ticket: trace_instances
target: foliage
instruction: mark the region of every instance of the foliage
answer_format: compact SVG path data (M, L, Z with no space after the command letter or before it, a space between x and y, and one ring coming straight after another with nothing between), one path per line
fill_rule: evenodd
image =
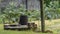
M0 18L1 20L0 21L7 21L12 22L10 21L14 22L18 22L19 18L21 14L27 15L29 19L29 21L34 20L39 20L40 18L40 11L38 10L33 10L29 11L31 10L26 10L21 3L19 7L15 7L17 6L15 2L10 2L8 6L6 6L5 10L1 12L0 10ZM60 18L60 13L59 2L57 1L45 0L43 1L45 2L44 5L45 17L45 19L55 19Z
M60 16L60 10L59 6L58 1L53 1L55 2L50 2L50 3L49 7L46 7L45 5L45 16L49 19L53 19L60 18L59 14Z
M26 9L24 9L23 5L19 5L21 6L18 8L14 6L16 5L12 2L13 3L9 3L11 4L7 6L1 15L3 15L0 17L4 19L1 20L8 21L9 21L10 24L12 20L12 22L18 22L19 18L21 14L26 15L30 18L29 19L33 20L34 19L34 20L39 19L40 15L39 13L41 12L36 10L28 11L30 10L26 11ZM33 19L31 19L32 17Z

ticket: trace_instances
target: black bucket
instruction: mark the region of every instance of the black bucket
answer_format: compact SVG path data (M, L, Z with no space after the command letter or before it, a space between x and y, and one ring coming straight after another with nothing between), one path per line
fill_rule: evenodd
M28 17L25 15L21 15L20 18L19 24L23 25L27 25L28 21Z

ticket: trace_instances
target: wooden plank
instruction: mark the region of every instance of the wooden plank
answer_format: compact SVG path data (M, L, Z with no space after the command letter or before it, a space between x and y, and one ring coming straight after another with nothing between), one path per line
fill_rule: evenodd
M14 27L10 26L4 27L7 28L28 28L28 26L26 25L22 25L18 26L12 26Z

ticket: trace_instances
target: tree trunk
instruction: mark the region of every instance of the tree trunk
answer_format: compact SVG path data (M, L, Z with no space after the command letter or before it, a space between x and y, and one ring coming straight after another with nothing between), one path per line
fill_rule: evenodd
M44 10L43 6L44 0L40 0L40 4L41 16L41 31L44 32L45 32L45 26L44 15L45 17L44 13L43 8Z
M60 7L60 0L59 1L59 9Z

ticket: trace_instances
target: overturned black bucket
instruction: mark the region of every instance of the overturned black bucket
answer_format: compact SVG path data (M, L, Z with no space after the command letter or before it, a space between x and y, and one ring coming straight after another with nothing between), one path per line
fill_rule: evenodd
M23 25L27 25L28 21L28 17L25 15L21 15L20 18L19 24Z

